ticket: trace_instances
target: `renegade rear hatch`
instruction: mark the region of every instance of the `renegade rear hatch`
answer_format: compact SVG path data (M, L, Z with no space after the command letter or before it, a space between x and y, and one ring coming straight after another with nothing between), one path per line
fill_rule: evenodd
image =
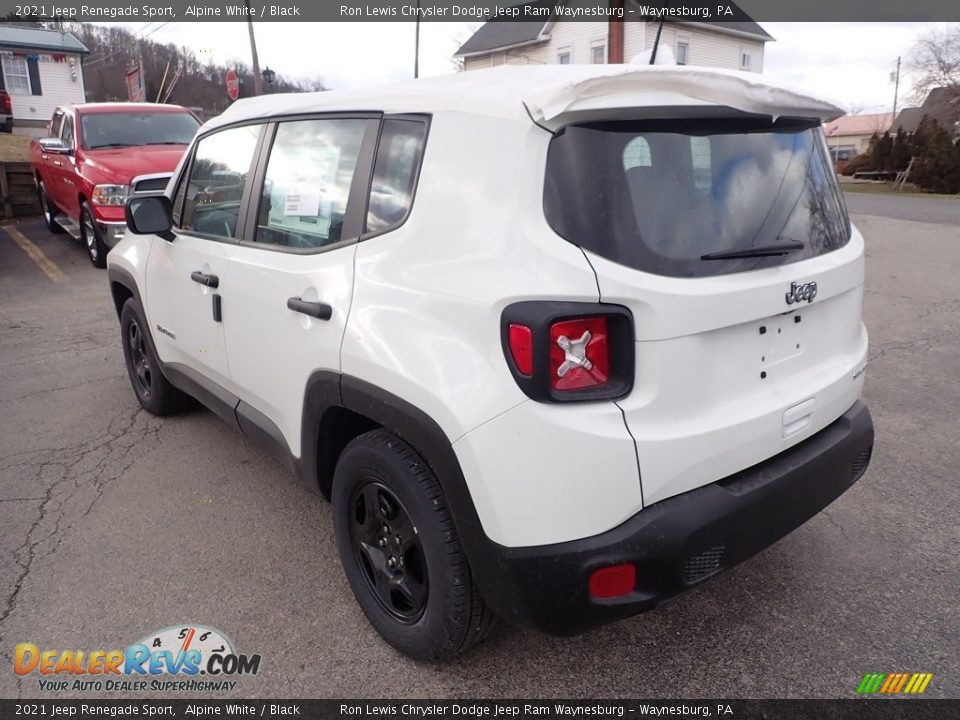
M712 119L700 108L696 118L580 121L558 129L549 146L544 191L545 218L556 233L582 248L596 272L601 301L627 306L633 314L637 344L634 390L619 402L637 446L645 505L717 480L764 461L830 424L859 397L867 338L860 322L863 241L850 224L818 121L717 109Z

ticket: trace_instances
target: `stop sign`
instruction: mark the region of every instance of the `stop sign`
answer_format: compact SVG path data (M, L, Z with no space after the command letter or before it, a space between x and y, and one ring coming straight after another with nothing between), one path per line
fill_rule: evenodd
M226 85L228 94L231 100L236 100L239 95L239 83L238 78L234 70L230 69L226 74Z

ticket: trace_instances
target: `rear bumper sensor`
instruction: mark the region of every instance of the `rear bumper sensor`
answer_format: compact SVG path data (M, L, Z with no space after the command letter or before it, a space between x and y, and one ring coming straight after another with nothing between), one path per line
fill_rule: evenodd
M859 401L825 429L773 458L722 480L649 506L615 529L591 538L546 546L518 548L493 547L493 560L505 581L488 601L503 618L532 626L555 635L572 635L656 606L760 552L821 511L861 477L869 464L874 435L872 419L866 406ZM636 567L634 589L612 598L593 598L588 589L589 578L600 568L628 564Z

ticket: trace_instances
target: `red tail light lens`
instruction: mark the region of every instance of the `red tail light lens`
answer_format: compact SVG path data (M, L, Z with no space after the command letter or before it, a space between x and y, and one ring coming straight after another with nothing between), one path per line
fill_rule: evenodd
M610 376L610 357L608 325L607 318L602 316L572 319L553 323L550 327L550 386L557 391L568 391L599 386L606 383Z
M508 332L508 340L511 356L519 372L528 376L533 374L533 336L531 328L521 324L514 323L509 325Z
M588 582L588 587L591 597L598 599L607 599L624 596L634 591L636 584L636 567L631 564L622 564L600 568L592 573Z
M0 91L0 113L7 114L12 114L12 103L10 95L5 91Z

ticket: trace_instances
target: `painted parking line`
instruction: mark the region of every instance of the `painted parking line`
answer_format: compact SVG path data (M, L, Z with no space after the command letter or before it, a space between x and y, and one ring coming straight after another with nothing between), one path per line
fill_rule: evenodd
M48 278L53 282L62 282L65 276L61 269L35 244L24 235L13 225L0 225L7 233L35 263Z

